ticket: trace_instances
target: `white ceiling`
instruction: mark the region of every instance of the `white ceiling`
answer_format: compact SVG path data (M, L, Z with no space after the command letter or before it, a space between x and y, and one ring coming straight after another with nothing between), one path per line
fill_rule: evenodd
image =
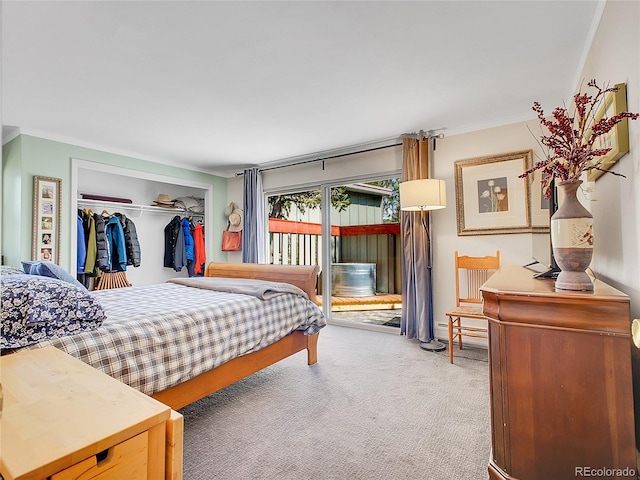
M6 1L2 3L2 123L5 137L17 128L24 133L141 158L228 175L247 165L259 165L393 139L404 133L443 128L447 135L533 118L532 103L537 100L551 109L568 97L577 84L579 71L604 5L597 1L428 1L309 2L119 1L45 2Z

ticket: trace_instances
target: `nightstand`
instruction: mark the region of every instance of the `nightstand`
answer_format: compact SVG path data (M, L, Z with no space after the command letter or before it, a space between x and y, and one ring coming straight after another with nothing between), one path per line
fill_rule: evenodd
M69 480L91 479L98 480L181 479L182 455L182 416L165 405L53 347L46 347L0 357L0 368L4 402L0 424L0 472L5 480L30 480L34 479Z

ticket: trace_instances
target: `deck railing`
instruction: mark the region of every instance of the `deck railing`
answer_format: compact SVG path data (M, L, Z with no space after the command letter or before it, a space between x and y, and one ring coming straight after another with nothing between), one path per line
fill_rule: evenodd
M377 268L378 290L387 293L400 293L399 279L399 239L400 233L399 224L371 224L373 225L331 226L331 263L355 262L376 263ZM321 224L277 219L269 219L269 263L291 265L322 265Z
M271 218L269 222L269 263L289 265L322 265L321 228L321 224L306 222L300 222ZM337 244L339 237L332 227L331 253L333 262L337 261L336 256L338 251Z

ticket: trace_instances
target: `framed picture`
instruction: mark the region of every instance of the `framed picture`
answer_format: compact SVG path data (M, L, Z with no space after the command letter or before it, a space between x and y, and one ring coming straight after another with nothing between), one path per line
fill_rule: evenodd
M58 264L61 245L60 231L61 209L61 180L56 178L33 176L33 220L32 229L33 233L32 246L32 260L47 260Z
M491 156L481 157L458 161L454 163L455 171L456 208L458 235L472 235L518 233L531 233L530 210L529 183L526 178L517 178L532 164L532 149Z
M594 148L611 148L607 155L598 158L601 168L608 170L623 156L629 151L629 136L628 119L625 118L617 124L605 135L601 135L594 144ZM615 115L623 112L627 110L626 95L626 83L621 83L614 86L618 89L616 92L610 92L605 96L603 104L596 113L594 117L594 123L603 118L609 118ZM594 181L601 176L604 172L596 170L587 171L587 181ZM591 134L590 128L587 132L587 139Z
M542 171L538 170L527 177L529 181L530 205L531 233L550 233L550 216L551 200L544 197L541 181Z

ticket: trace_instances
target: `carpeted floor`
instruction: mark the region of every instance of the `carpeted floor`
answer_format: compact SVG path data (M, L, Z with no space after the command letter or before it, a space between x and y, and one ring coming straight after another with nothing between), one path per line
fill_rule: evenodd
M465 480L486 479L490 445L490 418L486 350L467 349L456 353L454 366L449 364L447 352L435 353L422 351L416 342L396 335L328 325L320 334L319 363L308 368L305 353L299 353L250 377L181 410L185 417L184 462L184 480L235 479L319 479L388 479Z

